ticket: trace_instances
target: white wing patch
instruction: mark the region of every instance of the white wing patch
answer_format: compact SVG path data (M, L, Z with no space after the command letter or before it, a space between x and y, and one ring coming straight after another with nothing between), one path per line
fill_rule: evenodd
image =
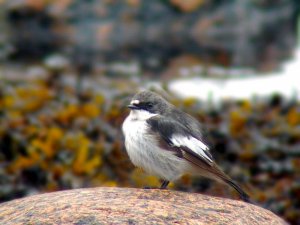
M188 137L180 135L173 135L171 139L171 142L175 145L173 146L179 147L184 146L188 148L192 151L204 158L210 162L213 162L211 158L205 153L205 151L209 151L209 147L199 140L193 137L189 136Z

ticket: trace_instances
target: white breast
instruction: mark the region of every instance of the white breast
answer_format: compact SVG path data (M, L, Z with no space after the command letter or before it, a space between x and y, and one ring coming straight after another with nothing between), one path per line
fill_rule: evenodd
M125 146L127 150L129 156L133 164L144 169L147 172L153 175L155 175L166 180L172 181L178 179L185 171L188 166L187 166L185 161L174 155L174 153L170 151L161 149L158 144L156 139L153 135L149 134L149 128L145 120L157 114L151 114L142 110L133 110L124 122L122 127L125 138Z

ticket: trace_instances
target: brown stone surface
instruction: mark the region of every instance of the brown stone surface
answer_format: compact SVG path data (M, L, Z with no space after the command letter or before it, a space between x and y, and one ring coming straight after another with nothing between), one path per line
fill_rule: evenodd
M89 224L244 224L242 225L251 224L286 224L283 220L269 211L259 207L239 201L202 195L195 193L186 193L167 190L162 190L154 189L150 190L127 188L91 188L87 189L80 189L36 195L0 204L0 224L66 224L74 224L78 225Z

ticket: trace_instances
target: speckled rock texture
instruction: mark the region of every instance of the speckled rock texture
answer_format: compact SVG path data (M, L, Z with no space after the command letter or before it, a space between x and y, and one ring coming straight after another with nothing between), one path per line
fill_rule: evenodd
M0 206L0 224L12 225L23 224L74 224L78 225L91 224L180 224L241 224L245 225L264 224L286 224L283 220L271 212L259 207L239 201L202 195L197 193L186 193L169 190L150 189L116 188L87 188L36 195L3 203Z

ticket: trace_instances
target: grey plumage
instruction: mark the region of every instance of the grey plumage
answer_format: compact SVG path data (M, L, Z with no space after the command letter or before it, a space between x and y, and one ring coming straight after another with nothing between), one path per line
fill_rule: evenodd
M133 164L144 169L148 173L155 175L161 178L165 181L162 187L166 187L169 181L173 181L178 179L183 175L187 173L203 176L225 183L236 189L244 201L249 201L248 195L221 170L214 161L207 145L203 139L202 129L200 123L194 118L178 109L156 93L148 91L144 91L136 94L133 98L129 107L131 111L129 115L123 123L123 131L125 138L125 145L129 156Z

